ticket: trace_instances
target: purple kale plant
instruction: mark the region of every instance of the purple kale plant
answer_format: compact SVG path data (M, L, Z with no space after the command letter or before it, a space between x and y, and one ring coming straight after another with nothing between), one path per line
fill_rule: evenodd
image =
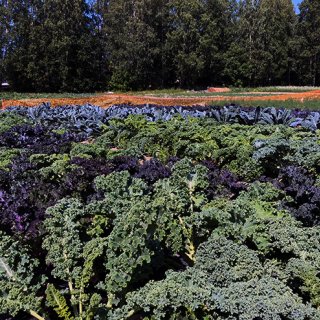
M139 171L134 175L135 177L140 178L144 180L149 184L153 184L154 183L160 179L167 178L171 175L171 170L166 166L162 164L159 160L155 159L149 159L151 160L144 161L140 167L139 166Z
M16 126L1 134L0 135L0 146L2 147L19 148L28 150L34 153L44 153L48 154L59 153L64 153L69 151L73 142L78 142L82 141L86 139L87 135L80 133L65 132L61 133L55 132L48 129L42 126L33 126L26 124L27 125Z
M219 168L214 162L208 160L200 162L208 169L208 176L209 186L207 190L207 195L210 200L218 196L226 196L231 198L235 198L239 193L240 191L245 190L245 184L238 180L238 179L234 174L227 170Z
M275 186L285 191L287 195L291 197L292 201L285 201L283 205L285 209L289 210L292 215L299 220L302 221L305 226L312 226L320 224L320 187L315 184L315 178L304 168L293 166L289 166L280 170L279 176L275 182L274 181Z

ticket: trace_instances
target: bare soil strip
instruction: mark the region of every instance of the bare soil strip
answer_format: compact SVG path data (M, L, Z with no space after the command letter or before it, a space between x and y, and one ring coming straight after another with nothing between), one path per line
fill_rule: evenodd
M188 106L197 105L205 105L210 102L221 101L252 101L250 100L259 101L281 101L292 100L303 101L309 99L311 100L316 99L320 99L320 90L314 90L314 91L295 93L284 93L273 95L267 93L262 96L227 96L229 95L219 96L183 97L166 97L140 96L125 94L108 94L85 98L58 98L9 100L2 100L2 109L6 108L9 106L26 106L31 107L36 106L44 102L50 102L53 107L61 105L82 105L87 103L100 106L106 108L116 104L130 104L134 105L145 104L149 104L169 106L180 105Z

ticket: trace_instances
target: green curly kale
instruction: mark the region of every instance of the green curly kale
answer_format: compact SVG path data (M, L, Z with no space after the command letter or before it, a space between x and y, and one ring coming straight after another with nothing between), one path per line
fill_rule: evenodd
M83 222L86 217L86 212L83 205L76 199L65 199L47 211L48 217L45 221L44 226L46 230L46 234L43 243L43 247L47 252L46 261L48 265L52 266L52 276L66 284L63 290L58 290L54 285L49 283L47 289L47 305L53 307L59 317L66 319L92 319L92 309L97 309L100 299L95 296L93 300L93 295L86 291L88 285L94 275L94 263L97 258L103 255L105 243L102 238L89 240L84 244L81 239L85 236L85 226ZM71 312L69 305L73 308Z
M70 164L70 156L67 154L54 154L50 155L44 154L34 154L30 156L30 161L36 165L42 177L47 181L60 181L64 177L66 173L72 170L77 168L77 166Z
M28 247L24 247L10 236L0 231L0 307L1 313L7 313L13 316L18 316L21 311L27 312L40 320L42 318L38 313L41 308L41 297L37 296L37 292L44 283L45 277L39 276L37 274L37 269L39 266L39 261L31 257Z
M278 172L280 168L289 165L301 166L312 171L316 172L320 166L320 148L319 139L310 133L309 134L301 137L297 136L280 138L276 136L266 139L256 140L254 143L255 150L253 154L253 159L255 160L264 167L265 172L269 173L272 172Z
M0 170L9 171L9 169L8 167L11 163L13 159L21 154L21 150L12 148L1 147L0 150Z
M195 265L182 272L168 272L165 279L161 281L152 281L140 289L127 295L126 304L121 308L109 314L111 319L126 319L133 315L146 314L148 319L174 319L173 315L180 315L187 319L230 319L241 319L250 320L258 318L265 319L287 319L298 320L317 319L320 315L319 311L310 305L305 305L300 297L293 292L284 282L267 274L258 256L253 250L218 236L213 236L198 248Z
M5 112L1 112L0 117L0 133L3 133L7 131L11 128L15 126L17 126L29 123L31 122L26 118L22 116L13 113Z

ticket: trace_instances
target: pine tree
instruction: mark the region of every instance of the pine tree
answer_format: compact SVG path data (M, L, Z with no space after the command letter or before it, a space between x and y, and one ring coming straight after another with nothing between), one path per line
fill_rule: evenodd
M169 19L169 30L167 34L166 45L166 55L169 57L168 62L172 61L173 73L176 78L176 81L182 86L192 86L199 81L204 71L205 65L205 58L200 47L201 29L203 26L201 19L205 11L203 3L199 0L192 0L188 1L178 0L173 0L168 3Z
M253 86L256 81L257 70L256 70L259 46L258 27L258 13L259 0L242 0L239 4L237 15L238 19L235 28L235 35L233 41L225 55L225 65L224 74L229 80L228 82L238 86L247 85Z
M3 80L4 81L6 77L5 71L4 60L6 51L7 41L7 32L8 28L7 13L7 1L5 0L0 0L0 86Z
M320 84L320 2L317 0L303 0L299 6L300 12L298 17L299 19L297 27L297 34L300 52L297 58L299 67L300 83L302 84L315 86Z
M112 74L110 84L113 88L120 89L138 89L156 85L160 83L158 72L161 59L160 39L157 31L161 22L161 15L163 11L163 0L133 0L129 1L123 0L110 1L108 10L105 16L106 25L105 29L107 37L107 42L106 51L108 51L110 67Z
M169 30L166 43L167 55L171 57L174 73L181 86L190 86L222 83L221 71L223 70L223 54L230 43L231 35L230 30L232 30L234 9L236 1L230 0L191 0L187 1L179 0L169 1Z
M25 91L87 91L105 87L105 71L101 65L103 47L98 34L93 17L85 0L72 0L68 1L58 0L28 0L26 1L8 1L9 37L6 59L6 66L10 80L16 90Z
M205 12L202 18L205 27L202 37L201 35L200 45L204 53L205 59L205 68L202 83L208 85L222 85L226 83L226 78L223 73L225 64L225 55L235 38L236 34L237 11L238 5L236 0L205 0L204 3Z
M291 0L106 0L26 0L20 1L0 0L0 77L6 74L15 89L21 91L89 91L106 88L107 84L113 88L126 90L165 87L170 87L176 84L183 87L201 87L226 84L248 86L300 83L316 85L320 82L319 60L320 52L320 6L319 1L305 0L301 3L298 23Z
M109 0L92 0L87 2L89 6L90 17L90 27L93 44L92 45L93 49L92 50L93 55L91 63L94 64L93 68L96 74L95 81L97 89L104 89L107 84L107 80L110 75L107 62L106 41L107 37L104 31L106 22L104 18L105 13L108 8Z
M290 46L290 42L294 34L295 17L294 8L291 0L261 0L259 8L259 14L260 40L264 54L264 68L262 76L262 82L267 85L288 83L289 75Z
M278 84L290 82L291 67L292 61L292 47L291 43L294 35L295 17L293 5L291 0L244 0L240 2L239 8L237 30L237 35L226 56L226 66L225 73L229 76L231 83L252 86Z
M42 24L39 27L38 31L34 33L33 43L34 49L41 48L37 58L32 61L34 62L30 68L34 71L31 73L39 75L33 79L37 82L33 83L35 87L42 87L42 90L53 91L80 91L93 89L95 87L94 82L97 70L94 57L94 43L90 28L88 7L84 0L72 0L68 1L58 0L46 0L42 8L41 15Z
M30 41L31 28L33 19L32 14L32 0L16 1L9 1L7 3L7 40L5 64L7 75L14 89L17 90L22 91L30 89L30 83L27 72L29 59L28 52Z

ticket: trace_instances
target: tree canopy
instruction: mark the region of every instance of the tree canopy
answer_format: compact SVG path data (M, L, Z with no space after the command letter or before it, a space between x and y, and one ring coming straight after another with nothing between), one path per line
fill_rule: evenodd
M320 85L320 2L313 0L301 1L299 14L295 13L292 0L135 0L128 1L116 0L71 0L67 2L59 0L30 0L20 1L0 0L0 79L9 81L13 89L21 91L69 91L80 92L105 89L130 90L179 86L196 88L216 85L241 86L286 85Z

